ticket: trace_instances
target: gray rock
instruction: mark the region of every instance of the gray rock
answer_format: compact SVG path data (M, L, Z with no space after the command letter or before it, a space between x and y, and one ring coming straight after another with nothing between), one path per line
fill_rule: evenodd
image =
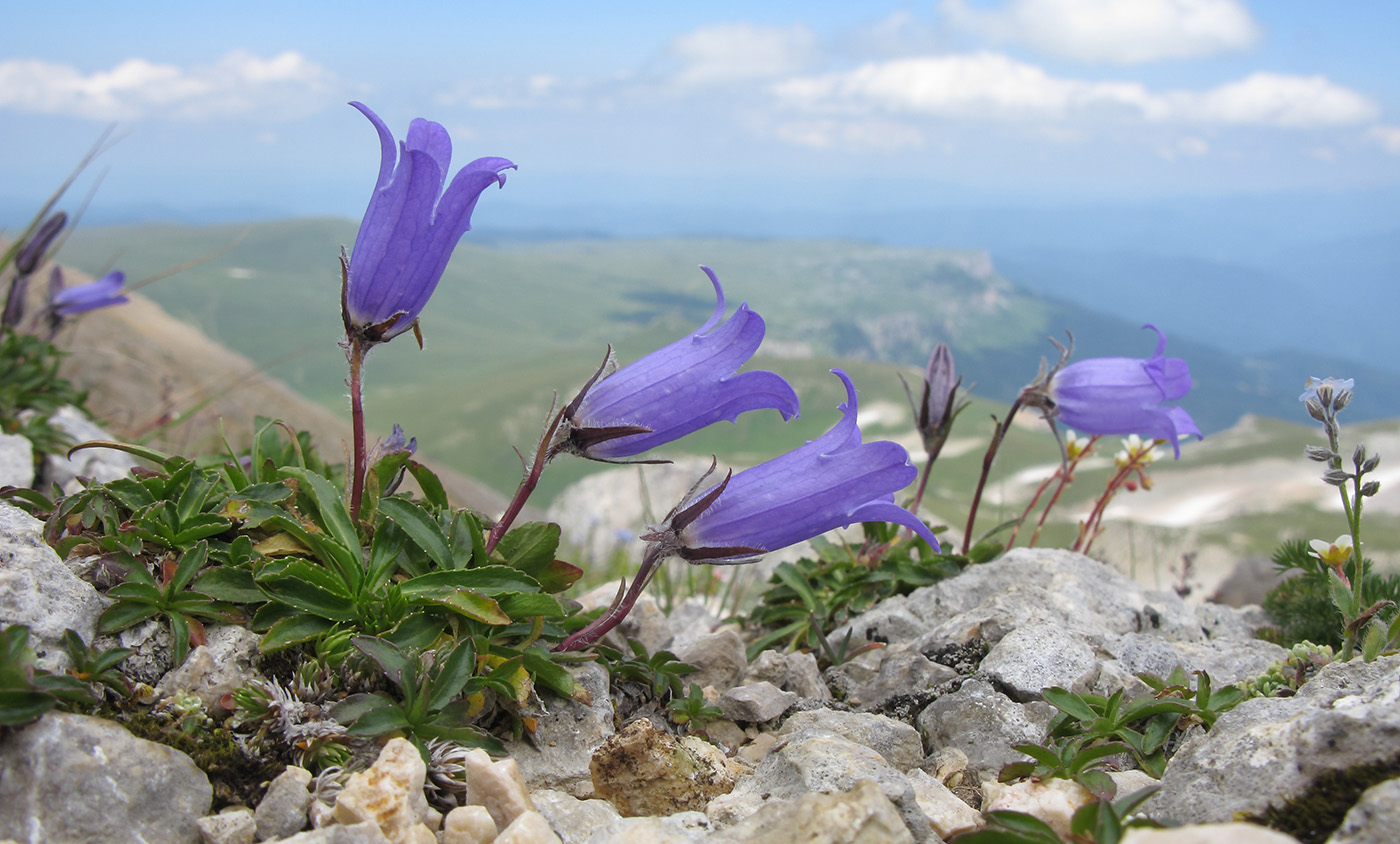
M1326 844L1391 844L1400 828L1400 779L1391 779L1367 789L1345 817L1342 824Z
M808 731L825 731L876 751L895 769L904 772L918 768L924 760L923 744L918 733L911 725L881 715L821 709L795 713L784 722L776 734L780 737Z
M863 683L859 682L860 674L853 672L847 675L842 686L844 702L853 707L862 708L874 707L894 696L911 694L926 691L956 678L958 673L949 667L934 662L916 650L901 646L872 652L879 659L877 672Z
M750 776L740 780L732 792L713 799L705 811L713 823L722 828L733 826L756 812L769 800L794 800L813 792L840 793L851 791L862 780L872 780L883 795L897 806L901 817L916 841L927 841L932 834L930 822L918 806L915 793L909 781L876 751L822 730L811 730L792 734L769 753Z
M311 771L295 766L289 766L270 783L255 812L257 840L264 841L292 836L308 826L308 809L312 800L308 787L312 779Z
M68 657L60 645L64 631L72 628L85 643L91 643L95 635L98 618L107 604L93 586L76 577L43 539L43 523L13 505L0 501L0 626L23 624L30 629L29 645L36 651L38 667L59 672L68 666Z
M833 649L839 649L850 634L849 647L854 648L867 643L892 644L906 642L916 638L927 629L927 623L911 610L907 599L903 596L894 596L883 601L832 632L826 639Z
M224 811L218 814L199 818L196 823L204 844L252 844L256 839L257 826L253 810L243 806L238 806Z
M0 838L9 837L22 844L101 841L107 844L188 844L199 840L198 819L209 813L213 791L204 773L185 755L166 746L135 738L121 726L98 718L51 712L29 727L14 732L0 743Z
M687 646L695 640L712 632L722 623L699 598L688 598L673 608L670 614L666 617L665 626L667 633L663 647L674 650Z
M1208 600L1215 604L1236 607L1261 604L1268 592L1282 582L1283 575L1270 559L1263 557L1246 557L1237 561Z
M33 446L27 438L18 434L0 434L0 486L13 486L23 488L31 487L35 479Z
M1014 744L1041 741L1055 709L1044 702L1017 703L984 681L969 679L955 692L940 697L923 710L916 719L916 725L931 753L947 747L958 748L968 757L968 770L984 779L994 778L1004 765L1028 758L1010 748Z
M994 562L970 567L952 579L919 589L907 596L906 606L927 631L915 639L915 647L924 652L949 644L960 644L979 636L994 644L1011 631L1036 622L1057 625L1092 642L1131 632L1150 633L1177 641L1199 641L1205 637L1194 611L1175 593L1148 590L1108 566L1077 553L1061 550L1016 548Z
M724 629L701 637L674 651L680 660L696 667L698 671L686 676L686 681L703 687L712 686L721 692L737 684L744 676L748 667L745 645L738 633L731 629Z
M593 799L581 800L566 792L552 789L532 790L531 797L537 810L557 833L564 844L585 844L596 831L617 822L621 816L607 800Z
M89 478L99 483L105 483L127 476L137 464L132 456L124 452L107 448L87 448L74 453L72 459L59 453L46 456L43 468L43 488L47 489L50 483L56 483L69 494L78 490L77 477ZM66 406L50 416L49 423L69 435L77 443L115 439L111 434L88 419L74 407Z
M665 817L625 818L596 831L587 840L587 844L706 844L710 830L710 823L703 813L691 811L679 813Z
M769 802L752 815L734 826L716 833L708 840L708 844L747 844L752 841L767 844L857 844L861 842L879 842L883 844L912 844L915 840L897 809L874 782L864 779L847 792L808 794L796 799Z
M730 688L721 695L718 706L726 718L737 722L760 723L778 718L798 700L798 696L791 692L783 691L770 682L761 681L756 683Z
M241 625L219 625L207 629L207 643L192 650L184 663L165 674L155 687L162 698L182 693L196 695L206 710L212 714L228 711L224 704L225 696L246 685L259 676L254 666L259 654L259 636Z
M593 753L615 732L607 669L596 663L586 663L570 670L575 680L591 697L590 703L548 695L539 711L526 712L539 720L531 741L508 741L505 745L510 756L515 759L530 789L557 789L582 799L591 798L594 792L589 766Z
M317 829L306 831L281 840L276 844L392 844L374 821L366 821L350 825L334 824Z
M1074 692L1087 692L1098 675L1098 664L1094 651L1080 637L1058 625L1038 623L1024 626L1010 632L993 646L981 663L981 670L1006 689L1011 697L1022 702L1040 699L1042 690L1056 685Z
M1316 800L1305 801L1311 788L1328 784L1327 804L1335 813L1335 825L1368 784L1358 773L1367 769L1393 772L1400 729L1400 657L1386 657L1369 664L1359 660L1327 665L1291 698L1249 699L1221 717L1212 730L1189 740L1170 761L1162 781L1162 790L1145 806L1152 817L1193 823L1220 822L1259 815L1271 807L1282 810L1293 800L1306 802L1309 827L1322 825Z
M826 702L832 700L832 696L821 675L815 655L809 652L786 654L788 669L786 682L778 685L786 690L794 692L804 699Z

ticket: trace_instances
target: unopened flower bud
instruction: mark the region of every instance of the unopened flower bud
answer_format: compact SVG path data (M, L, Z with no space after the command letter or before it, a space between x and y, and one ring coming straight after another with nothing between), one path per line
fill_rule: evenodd
M15 260L16 269L19 275L29 275L36 269L54 240L66 225L67 217L65 212L60 211L52 215L41 224L19 250Z
M1353 465L1359 466L1365 462L1366 458L1366 450L1364 444L1358 444L1354 450L1352 458Z
M1311 417L1320 422L1326 422L1326 416L1324 408L1318 399L1314 398L1310 398L1305 401L1306 409Z
M1339 412L1348 405L1352 397L1352 391L1349 389L1342 389L1336 395L1333 402L1333 406L1334 410Z
M1379 455L1372 455L1363 462L1359 470L1360 475L1372 472L1377 468L1380 459Z
M1335 392L1334 387L1329 383L1322 383L1317 388L1316 396L1317 400L1324 408L1328 407L1332 404Z
M1339 455L1327 448L1313 445L1309 445L1305 447L1305 456L1309 459L1319 462L1327 462L1339 458Z
M1333 486L1341 486L1353 477L1352 474L1336 468L1332 468L1323 473L1322 480L1326 483Z
M1361 487L1360 494L1365 497L1372 497L1377 493L1380 487L1380 483L1377 481L1371 481L1366 483Z

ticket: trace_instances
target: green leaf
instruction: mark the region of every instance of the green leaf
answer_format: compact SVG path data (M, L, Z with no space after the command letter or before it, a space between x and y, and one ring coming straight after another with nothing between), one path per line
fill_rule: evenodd
M122 601L106 609L99 618L98 629L100 633L115 633L160 614L159 606L142 602Z
M18 726L35 720L54 707L57 702L53 696L41 692L25 690L0 690L0 726Z
M405 652L426 649L441 635L446 626L446 621L439 613L415 612L404 617L391 631L381 634L381 638L392 643Z
M481 524L473 515L466 511L459 511L454 514L449 531L449 540L453 557L453 569L461 569L486 564L485 541Z
M173 544L177 546L185 546L202 539L206 539L226 532L233 526L233 521L220 515L211 514L199 514L181 523L180 528L173 536Z
M532 522L515 527L503 537L497 549L507 565L534 576L554 561L560 538L560 527L556 523Z
M292 576L273 579L258 579L268 598L295 608L333 621L346 622L354 621L358 615L357 605L353 600L323 587Z
M466 638L445 654L440 649L438 657L443 659L441 667L433 681L432 691L428 703L428 710L439 710L460 694L463 688L474 674L476 655L471 639Z
M443 486L435 474L425 466L415 461L409 461L406 467L417 483L426 501L435 508L441 510L448 509L449 503Z
M784 562L779 564L775 571L775 575L794 592L805 607L810 611L820 614L821 602L816 596L804 578L791 563Z
M197 578L194 585L198 591L218 600L239 603L263 603L266 599L264 592L258 588L250 570L224 566L209 568Z
M354 646L368 657L376 662L389 679L402 689L416 685L416 672L409 656L397 647L382 639L371 636L355 636L351 641Z
M1059 687L1051 687L1043 690L1043 696L1046 701L1072 717L1084 722L1092 722L1099 715L1081 696Z
M272 624L259 643L260 650L266 654L315 639L332 629L334 625L331 621L311 615L298 614L285 617Z
M465 570L435 571L402 582L401 587L406 597L447 589L467 589L489 596L517 593L540 592L539 582L515 568L497 565L481 567Z
M380 500L380 512L400 527L412 542L425 552L440 569L454 569L453 561L447 538L438 522L421 507L407 499L392 497Z
M533 575L539 581L541 589L547 593L556 594L566 590L582 577L583 573L582 569L564 561L556 559Z
M186 551L181 557L165 590L166 596L172 596L184 590L198 572L208 562L209 548L207 541L201 541L192 548Z
M526 669L535 679L537 683L564 697L575 697L584 690L576 684L572 674L550 658L549 654L541 648L531 648L523 653L523 664Z
M1116 785L1108 774L1100 769L1091 769L1078 772L1073 778L1101 800L1107 800L1112 798L1116 792Z
M517 593L500 596L499 604L503 612L512 619L525 619L540 616L550 618L562 618L567 614L557 598L550 594L538 593Z
M405 542L404 532L392 522L383 522L376 531L372 542L368 569L364 589L368 593L377 593L388 581L394 572Z
M413 726L400 706L394 704L375 708L365 713L355 720L346 730L352 735L361 736L376 736L391 732L409 729Z
M419 606L430 605L444 608L489 625L502 626L510 624L513 620L502 611L498 603L493 599L471 590L444 587L440 589L420 591L411 596L405 593L412 603Z
M295 478L300 482L302 491L308 490L320 517L319 522L328 534L329 542L320 542L346 572L347 582L353 582L357 590L363 567L359 534L339 493L331 483L317 473L297 468L281 468L279 475ZM309 546L322 553L322 549L308 541ZM320 538L308 532L308 536L314 541Z
M1356 597L1352 590L1334 570L1329 569L1328 574L1329 589L1334 604L1348 622L1356 617L1359 611Z

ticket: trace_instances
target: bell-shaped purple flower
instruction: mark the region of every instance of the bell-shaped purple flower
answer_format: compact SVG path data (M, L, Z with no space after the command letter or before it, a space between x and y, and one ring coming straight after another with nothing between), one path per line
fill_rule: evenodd
M857 423L857 395L853 383L843 370L833 369L847 390L847 401L838 407L844 416L829 432L793 451L733 475L698 496L672 517L669 525L648 537L653 541L673 544L672 553L694 563L745 563L757 554L773 551L858 522L888 521L910 528L937 549L940 543L926 525L915 515L894 503L894 493L908 486L918 476L905 448L889 440L863 443Z
M1180 456L1179 435L1203 436L1189 414L1182 408L1162 404L1185 397L1191 388L1191 377L1187 363L1182 358L1165 358L1166 336L1151 324L1142 326L1157 332L1159 340L1155 353L1148 359L1122 358L1094 358L1073 363L1063 367L1051 377L1048 389L1057 417L1073 430L1093 435L1119 435L1136 434L1168 440L1173 446L1176 456Z
M443 125L419 118L411 122L406 140L398 144L384 122L362 103L350 103L370 120L379 134L382 156L379 174L348 263L342 297L342 309L347 333L368 344L384 342L412 328L436 286L461 235L470 229L470 216L482 192L491 184L505 185L503 170L517 166L505 158L480 158L461 168L444 191L451 158L451 139Z
M97 280L89 283L66 288L61 286L61 281L56 285L51 297L50 308L53 318L59 320L70 318L78 314L100 308L129 302L128 296L122 294L125 276L123 272L115 271Z
M754 355L765 334L765 321L745 304L721 325L726 305L722 287L711 268L701 266L714 286L718 302L711 318L694 333L605 376L590 381L564 411L563 423L549 455L571 452L590 459L613 460L634 456L724 419L733 421L745 411L773 408L788 420L799 413L799 401L792 387L776 373L759 370L737 374L737 370Z

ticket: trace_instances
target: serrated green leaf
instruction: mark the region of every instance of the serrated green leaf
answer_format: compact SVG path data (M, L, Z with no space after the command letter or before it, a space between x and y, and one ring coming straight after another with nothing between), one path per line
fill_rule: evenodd
M512 619L527 619L539 616L549 618L563 618L567 613L554 595L539 593L515 593L500 596L498 600L502 611Z
M434 678L428 705L429 711L441 709L458 696L474 674L476 655L471 639L467 638L445 653L439 650L438 657L442 659L441 667Z
M560 527L556 523L532 522L515 527L503 537L497 548L506 564L533 576L553 562L560 539Z
M331 621L313 615L297 614L284 617L272 623L260 641L259 647L262 652L269 653L316 639L334 627Z
M194 586L196 590L218 600L236 603L257 604L263 603L266 599L264 592L257 587L251 570L225 566L209 568L195 580Z
M440 569L450 570L454 568L452 556L447 538L438 522L421 507L413 502L403 498L391 497L380 501L380 512L395 523L417 547L421 548Z
M368 657L377 663L386 676L402 690L416 686L417 675L412 660L407 654L391 643L377 637L369 636L355 636L351 641L354 646Z
M495 600L472 590L445 587L431 591L425 590L416 592L411 596L405 593L405 597L416 605L441 607L483 623L495 626L503 626L511 623L511 617L505 614Z

